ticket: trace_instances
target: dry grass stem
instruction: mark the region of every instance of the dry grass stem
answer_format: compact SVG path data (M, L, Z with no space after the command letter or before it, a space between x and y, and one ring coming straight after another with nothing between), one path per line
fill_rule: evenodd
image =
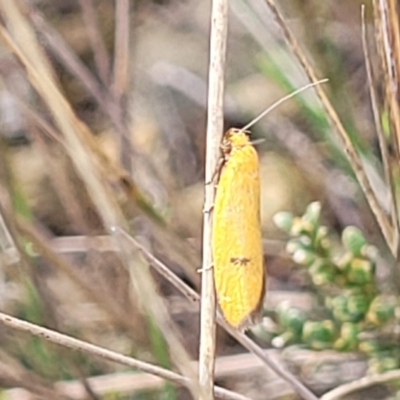
M100 148L87 129L81 129L79 133L84 144L91 152L97 163L97 167L110 179L119 184L131 200L148 215L152 217L160 223L163 223L162 218L153 208L142 194L131 177L126 173L131 171L130 165L131 161L141 168L147 171L151 170L147 158L136 152L127 138L129 137L129 128L125 120L126 114L126 99L119 99L122 101L116 101L114 93L110 88L103 88L93 76L88 69L67 44L56 30L51 27L40 13L35 9L29 9L29 13L30 21L37 31L42 35L47 46L71 74L77 78L92 96L96 102L100 105L104 112L110 119L115 128L117 134L119 138L124 138L123 150L124 154L123 159L129 155L131 160L126 161L125 169L119 162L112 162ZM124 34L128 34L127 27ZM128 85L126 79L124 84Z
M117 393L121 395L126 395L146 391L155 391L163 388L165 381L157 376L142 372L132 371L124 371L104 375L100 375L87 378L88 382L95 392L100 396L106 396L112 393ZM256 372L262 365L260 359L249 353L220 357L216 358L216 366L215 375L216 379L233 378L238 377L242 375ZM60 394L67 394L76 400L86 399L86 393L80 381L68 380L54 383L54 389ZM2 400L34 400L34 395L28 392L29 388L22 385L19 386L26 389L14 389L3 390L2 395ZM273 398L280 399L284 394L291 395L293 394L292 388L282 387L281 380L276 378L271 370L271 375L267 377L268 381L267 386L273 388ZM234 400L250 400L249 397L215 386L216 397ZM9 356L5 359L9 365ZM192 364L197 367L197 361Z
M380 116L380 114L373 76L371 58L369 53L366 30L365 17L365 7L363 4L362 9L362 42L369 89L371 102L371 106L381 155L384 172L385 181L389 191L391 223L393 227L393 244L398 243L399 239L399 231L398 210L394 185L386 139L383 132Z
M394 1L373 1L375 31L376 33L376 43L384 79L384 87L385 103L388 110L390 128L393 147L396 159L397 161L400 156L400 112L398 102L398 79L400 71L399 31L398 24L397 5ZM395 204L396 212L394 224L397 229L397 238L399 241L399 224L397 208L397 201Z
M352 143L340 119L325 92L322 86L316 86L315 90L322 104L331 123L338 133L349 161L370 207L379 225L386 242L394 256L397 254L398 244L394 239L393 229L387 216L381 206L374 191L373 190L362 164L360 157ZM312 67L294 35L287 25L283 17L277 8L274 0L265 0L269 6L276 18L294 55L295 55L311 82L314 82L318 80L316 73L313 67Z
M31 225L21 220L17 220L17 228L21 235L23 236L31 242L36 250L45 260L57 270L61 271L67 275L78 287L82 289L88 298L99 304L116 326L120 326L134 333L135 328L126 317L126 315L117 304L109 299L105 298L101 292L83 277L78 268L65 259L59 256L54 251L47 243L46 239Z
M264 364L271 368L277 375L281 377L292 386L294 390L306 400L317 400L317 397L298 380L295 376L285 369L279 361L271 357L255 343L243 333L229 326L218 312L217 319L218 324L222 327L233 337L252 353L262 360ZM185 283L176 277L174 273L143 246L139 244L133 238L129 238L129 242L134 246L138 247L153 267L164 277L168 276L167 280L173 284L183 294L190 300L200 300L199 295ZM118 227L117 230L127 238L130 236Z
M30 17L33 25L43 36L48 46L54 54L65 66L83 85L109 117L121 139L121 152L124 152L124 161L130 172L131 156L128 161L125 157L135 155L142 168L147 165L146 159L135 152L129 141L129 129L124 119L126 112L126 101L121 94L121 90L129 84L124 70L127 70L128 54L122 57L122 52L128 52L126 46L129 36L128 22L121 17L122 21L128 25L123 28L118 28L122 31L118 36L118 45L123 47L117 51L121 52L122 61L116 63L115 67L121 69L121 75L125 79L119 78L117 85L120 89L116 91L104 89L93 76L88 69L72 50L55 29L50 26L42 15L36 10L30 10ZM117 1L118 10L124 10L125 8ZM118 102L115 93L119 93ZM122 12L117 10L118 14ZM122 140L124 144L122 147Z
M27 370L20 365L6 353L2 352L0 364L0 379L2 383L2 397L4 396L4 400L13 396L6 392L3 388L9 386L18 387L21 391L25 393L25 398L36 398L60 400L72 399L67 393L62 394L50 383L45 381L38 376Z
M395 141L394 143L397 150L397 154L400 155L400 111L398 101L398 79L400 72L400 48L399 25L398 8L397 1L389 0L382 0L378 2L375 0L374 5L377 26L377 30L382 40L379 42L383 48L380 51L383 57L383 62L386 94L385 92L385 99L388 107L391 127Z
M0 312L0 323L15 330L22 331L69 349L76 350L89 355L99 357L105 360L128 366L142 371L182 386L190 387L192 384L189 379L169 370L138 360L92 344L57 332L22 320ZM216 394L221 398L235 400L248 400L248 398L225 389L220 388L216 388Z
M7 265L15 262L19 260L18 252L14 240L3 216L3 211L1 205L2 202L0 200L0 266L3 262ZM1 272L0 275L0 285L2 285L3 276Z
M124 94L127 93L129 72L129 21L130 17L129 10L129 0L121 0L116 3L116 10L115 12L116 16L115 47L115 52L113 70L113 90L118 102Z
M101 34L96 16L96 11L94 5L93 0L79 0L80 5L82 9L82 12L85 23L92 49L94 54L94 58L98 73L101 80L106 87L110 84L110 62L108 54Z
M121 246L122 255L129 267L132 277L132 283L134 286L137 294L148 314L154 318L170 349L171 356L174 362L177 366L186 375L190 377L190 381L196 386L197 378L190 365L189 358L179 339L178 335L172 323L169 318L169 314L161 298L155 289L153 281L149 274L147 264L136 255L131 252L128 248L133 246ZM104 298L102 294L86 280L82 278L75 268L66 261L58 257L29 225L19 220L18 226L19 230L33 243L42 256L58 269L64 272L88 294L96 303L101 305L115 323L134 332L135 328L126 317L125 313L119 308L117 304ZM194 394L198 393L197 387L192 387ZM121 241L117 238L116 242L121 245Z
M132 167L132 154L129 130L124 128L124 123L127 112L127 102L126 93L128 93L129 79L129 55L130 13L130 0L121 0L116 3L115 15L116 13L115 42L114 49L115 49L113 70L112 89L114 100L117 105L116 109L118 121L118 125L122 128L118 132L119 151L121 164L127 171L131 171Z
M90 355L94 355L106 360L124 365L144 371L180 385L186 386L189 384L189 380L175 373L142 361L137 360L86 342L71 337L54 331L13 317L0 312L0 323L15 330L26 332L32 335L73 350L77 350Z
M338 387L329 392L324 394L319 400L339 400L345 397L351 393L359 391L375 385L388 383L391 381L398 381L400 378L400 370L395 370L387 372L376 375L367 376L358 380L352 382Z
M208 87L206 144L205 191L203 229L202 287L201 298L200 337L199 362L199 379L200 385L204 390L205 395L202 400L213 400L213 381L216 345L215 340L216 325L215 320L215 310L216 304L214 282L212 267L211 234L212 228L212 211L215 193L214 187L215 171L220 156L219 147L223 132L224 73L225 69L227 35L228 25L228 0L213 0L211 12L210 53Z
M108 227L123 223L122 216L113 196L105 185L93 161L93 156L89 154L82 138L90 136L86 126L76 118L70 106L61 93L55 80L54 75L46 56L40 46L30 25L17 6L17 2L0 3L0 8L8 23L8 28L12 35L10 36L3 25L1 29L1 33L6 42L26 68L32 84L44 100L60 130L64 135L68 153L87 188L91 198L103 220L105 226Z
M174 324L171 318L164 300L158 293L154 281L150 275L149 264L138 249L130 245L126 238L126 234L121 234L121 230L114 228L113 230L114 236L120 246L123 258L131 276L131 282L144 310L146 314L152 317L162 333L167 345L173 362L183 375L189 378L189 388L194 398L198 395L202 393L202 388L198 387L197 376L190 363L190 358L185 349L182 343L181 337Z
M108 108L108 96L96 79L63 39L59 32L50 26L42 15L36 10L30 10L30 16L32 24L35 28L43 37L46 44L74 76L76 76L86 89L100 105L104 110L104 112L111 112Z
M265 396L272 398L295 396L307 400L318 399L305 385L322 392L319 371L304 376L287 370L283 357L299 372L306 360L308 371L316 365L308 354L293 353L261 348L250 337L227 323L216 308L211 239L213 214L223 125L244 126L245 105L258 108L260 98L280 88L268 79L269 73L282 82L293 82L297 61L285 51L281 70L275 69L282 50L270 28L271 9L289 44L289 52L298 58L311 83L280 100L254 120L253 124L288 98L314 85L327 117L338 137L359 184L339 172L322 159L328 147L302 140L302 120L292 126L287 115L259 123L281 128L273 133L293 156L285 167L287 152L273 145L260 159L265 187L275 192L265 196L271 213L288 201L294 209L324 186L336 222L361 221L356 205L340 204L362 190L393 255L399 248L399 219L394 186L398 171L389 147L395 145L395 157L400 155L400 110L396 102L400 69L400 41L396 0L374 0L376 32L386 46L377 44L383 67L391 136L385 136L368 48L365 21L362 36L370 94L386 185L390 191L390 209L373 183L384 187L379 173L371 169L350 138L313 69L274 1L212 0L208 90L202 75L198 41L204 51L205 27L198 17L208 17L209 10L199 9L190 40L193 60L184 53L187 64L178 67L157 61L173 51L173 62L180 66L181 48L162 47L166 34L172 42L192 30L187 7L176 2L136 2L121 0L112 4L83 0L59 7L51 2L42 8L26 0L0 1L0 37L5 48L0 69L3 88L0 92L0 114L3 114L3 90L6 100L13 97L8 118L15 111L17 123L5 127L5 147L0 143L0 234L0 265L20 260L20 264L0 271L0 302L6 312L0 312L0 324L5 345L0 352L0 383L13 388L2 395L64 399L95 399L100 396L130 396L151 390L155 395L178 396L173 386L179 385L196 400L230 399L248 400L261 383ZM274 57L271 63L260 64L256 76L247 75L245 64L260 48L239 50L241 63L229 75L233 96L236 92L238 106L224 96L229 3L237 1L250 32L260 34L256 39ZM270 295L268 313L261 328L271 335L281 335L279 305L283 300L307 312L316 305L311 292L300 301L299 292L284 292L292 283L292 269L272 258L270 272L273 284L286 280ZM397 371L336 388L321 399L328 400L382 382L398 378ZM222 328L218 343L247 351L228 359L222 374L216 354L216 325ZM283 242L263 240L268 255L286 256ZM204 159L205 167L202 241L198 202L204 186L197 181ZM200 337L183 337L197 317L200 310ZM127 348L150 353L155 365L132 357ZM306 120L327 126L320 111L300 103L313 114ZM109 362L121 364L123 372L110 388L108 379L116 367ZM251 43L241 28L231 32L241 45ZM142 193L131 173L141 181L159 210ZM213 385L222 379L246 396ZM201 129L207 99L206 142ZM263 207L263 228L270 229L269 218ZM104 343L111 348L126 349L116 352L91 343ZM280 185L281 175L289 175L289 185ZM82 340L60 332L72 329ZM291 341L307 339L302 331ZM131 98L137 106L131 115ZM11 262L8 255L11 251L17 256ZM136 125L131 133L130 115ZM294 170L302 163L303 173ZM132 90L132 77L138 77ZM82 236L53 236L75 234Z

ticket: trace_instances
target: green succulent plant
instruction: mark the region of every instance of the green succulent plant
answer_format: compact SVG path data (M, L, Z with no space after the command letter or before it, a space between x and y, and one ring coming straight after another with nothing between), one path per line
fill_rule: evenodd
M306 270L317 299L319 308L318 312L311 311L309 315L285 304L276 310L277 327L274 333L273 345L280 346L297 343L316 350L333 349L340 351L361 351L369 357L369 367L372 372L381 372L400 367L400 351L397 346L398 338L386 332L394 332L400 328L400 300L396 296L383 294L379 292L375 279L377 256L377 249L368 243L361 231L353 226L346 227L342 233L340 249L330 240L328 227L321 225L321 204L313 201L307 208L303 216L298 217L288 212L281 212L274 216L274 223L291 237L285 249L294 262ZM374 339L364 339L370 336Z

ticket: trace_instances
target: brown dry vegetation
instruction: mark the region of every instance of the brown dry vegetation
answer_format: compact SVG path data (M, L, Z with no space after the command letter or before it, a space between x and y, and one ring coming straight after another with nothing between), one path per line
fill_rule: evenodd
M0 262L0 302L2 311L122 353L178 371L182 354L174 355L173 345L152 313L150 292L143 298L134 269L126 270L126 259L120 256L118 245L108 234L111 227L121 225L190 286L199 292L201 259L210 2L183 0L128 2L131 8L126 16L111 0L27 1L12 2L21 10L21 21L1 4L0 81L1 144L0 153ZM354 166L346 160L341 142L313 90L281 106L252 129L252 137L266 139L258 147L262 181L262 216L269 281L268 309L273 309L283 298L308 309L310 299L300 291L304 282L284 253L284 236L272 225L272 216L281 209L301 213L311 200L322 201L325 222L338 233L349 224L360 227L370 242L381 248L384 278L394 263L380 229L354 176ZM390 208L380 160L362 46L360 1L292 0L277 4L319 76L330 80L324 89L361 155L383 214ZM3 399L47 398L178 399L191 398L187 389L176 389L144 374L135 376L125 367L49 344L34 337L0 328L0 387L24 389L4 390ZM242 126L281 96L309 82L264 0L231 0L226 75L225 128ZM218 333L218 353L216 383L254 399L296 399L293 388L262 367L257 358L246 353L241 345L221 329ZM358 355L325 353L326 365L312 352L293 351L285 354L285 363L318 395L365 374L365 365ZM174 329L191 359L198 360L199 306L186 300L169 282L151 270L155 286L174 323ZM366 2L366 26L379 101L388 97L377 53L372 2ZM148 270L142 256L129 252L139 269ZM396 271L383 284L392 289L398 286ZM398 170L397 158L391 154L389 162L395 177ZM33 44L27 40L25 28L31 29ZM55 98L48 80L63 97ZM399 150L394 140L390 149L395 156ZM387 123L396 126L393 110ZM257 339L263 347L271 347L262 337ZM331 375L323 371L327 364L333 366Z

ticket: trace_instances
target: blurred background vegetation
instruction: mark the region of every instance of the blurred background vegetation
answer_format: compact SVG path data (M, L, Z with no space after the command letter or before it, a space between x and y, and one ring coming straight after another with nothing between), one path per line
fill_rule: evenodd
M140 238L155 255L198 291L201 248L210 1L199 0L140 0L123 2L100 0L15 1L45 54L42 61L51 65L50 73L78 119L71 118L89 159L93 159L97 174L136 238ZM397 298L400 281L396 263L355 177L354 165L349 163L336 132L312 89L280 106L252 129L252 138L265 140L258 146L262 183L262 214L268 282L264 322L249 333L261 346L278 350L287 364L314 392L321 394L367 374L399 369L398 339L400 311ZM121 262L114 242L106 235L105 210L99 207L78 153L68 140L45 90L46 74L35 77L23 62L25 30L3 4L1 8L2 40L0 44L0 264L0 302L2 311L168 368L172 363L161 328L144 311ZM378 98L378 118L388 144L388 162L395 192L398 182L398 162L392 109L388 108L387 81L378 56L383 40L378 31L372 1L365 1L365 29L373 76L368 82L362 40L361 1L288 0L278 5L288 25L320 78L330 79L323 87L357 151L383 214L390 214L390 192L371 105L371 90ZM155 381L143 374L59 348L32 337L0 328L0 382L3 399L49 398L110 399L189 399L188 391ZM228 40L225 127L241 127L287 93L309 82L265 0L231 0ZM255 399L296 399L292 388L273 374L269 374L222 330L218 334L217 383ZM192 359L197 359L199 309L155 273L154 279ZM396 383L377 385L360 399L396 396ZM4 32L21 36L20 57L14 55Z

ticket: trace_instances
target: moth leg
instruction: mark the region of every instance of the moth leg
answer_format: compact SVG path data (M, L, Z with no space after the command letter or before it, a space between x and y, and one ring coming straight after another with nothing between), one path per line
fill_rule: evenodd
M210 214L214 207L214 204L213 204L207 208L203 208L203 213L206 214Z
M203 273L204 271L208 271L212 269L214 266L213 262L212 264L204 268L200 268L195 271L198 273Z
M214 171L210 180L205 182L206 187L214 182L216 177L219 176L222 169L224 162L225 164L225 160L222 156L220 159L219 157L218 163Z

